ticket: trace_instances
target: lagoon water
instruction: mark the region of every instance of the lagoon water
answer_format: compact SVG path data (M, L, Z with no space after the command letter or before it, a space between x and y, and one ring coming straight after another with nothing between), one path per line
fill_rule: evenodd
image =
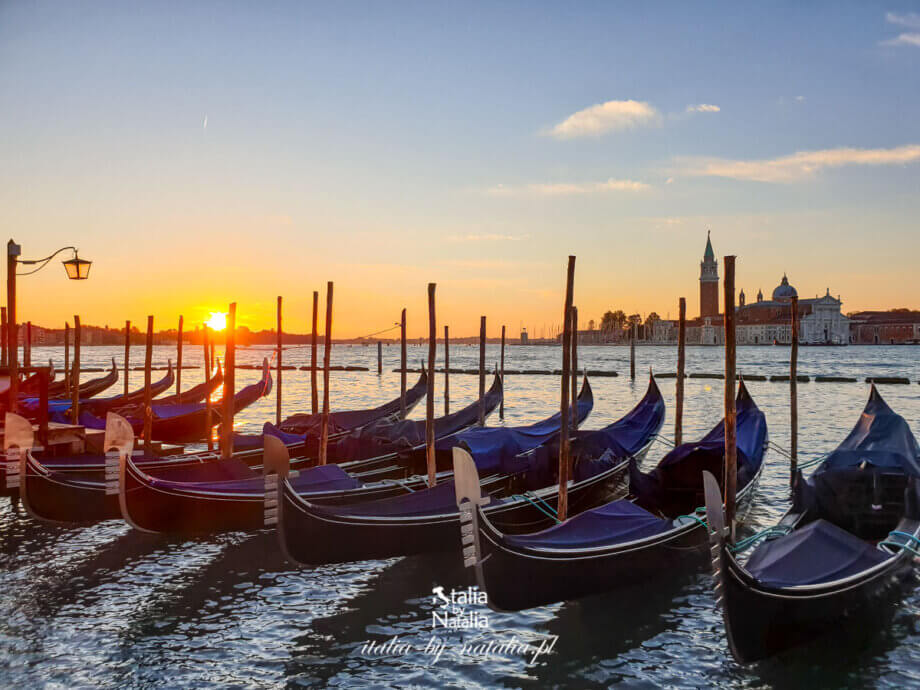
M0 498L0 684L6 687L411 687L605 687L619 683L631 687L920 687L920 594L908 593L889 627L874 634L868 644L823 644L749 667L732 661L706 571L675 579L667 574L641 588L509 614L471 605L475 618L488 620L488 629L432 630L433 587L461 588L470 583L455 553L301 569L283 561L272 533L228 533L189 540L136 533L120 522L61 527L37 523ZM880 386L882 394L920 436L920 349L913 347L802 347L799 373L854 376L860 383L799 383L800 455L807 460L834 448L856 421L868 394L865 376L909 376L912 384ZM636 382L629 381L628 348L580 347L580 363L591 369L619 371L619 378L592 378L596 406L584 427L602 427L625 413L645 393L648 367L661 372L676 371L674 347L638 347ZM376 376L376 347L335 346L332 364L368 366L369 372L332 372L330 390L333 409L369 407L399 395L398 346L384 347L384 376ZM554 413L560 403L556 376L508 376L506 380L506 425L529 423ZM756 530L773 523L788 504L788 466L780 453L770 450L756 503L746 517L745 529ZM684 439L691 440L708 431L721 417L722 381L689 378L686 383ZM750 382L748 388L767 416L771 441L789 447L788 383ZM739 374L788 374L788 348L739 348ZM505 366L510 369L555 369L561 364L559 347L508 347ZM310 373L283 371L284 414L310 410ZM274 393L237 416L237 429L254 433L275 416ZM688 349L687 372L722 372L721 348ZM555 638L554 647L531 664L532 654L461 646L513 641L535 645ZM478 393L476 376L450 376L451 409L471 403ZM82 352L84 366L102 366L112 357L121 362L121 347L86 347ZM476 368L479 347L455 345L451 350L451 367ZM662 434L673 436L674 379L659 379L669 410ZM33 362L62 361L61 348L34 348ZM271 350L240 349L237 362L256 364ZM287 350L284 364L307 364L308 349ZM446 646L437 661L423 649L434 635ZM183 388L202 381L203 371L183 371ZM398 637L389 654L368 650L367 642L386 643ZM157 346L153 363L164 365L175 349ZM239 370L238 387L258 379L258 371ZM660 458L667 448L658 441L650 451L646 467ZM186 348L185 363L200 364L200 348ZM424 359L428 348L410 346L411 363ZM443 375L437 376L437 411L442 412ZM132 364L143 363L142 348L133 348ZM489 366L498 359L498 347L488 346ZM142 385L142 372L131 372L132 388ZM412 415L423 416L423 404Z

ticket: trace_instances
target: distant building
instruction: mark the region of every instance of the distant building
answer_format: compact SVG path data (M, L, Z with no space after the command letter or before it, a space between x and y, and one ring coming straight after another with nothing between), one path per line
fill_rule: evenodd
M850 342L858 344L893 344L920 343L920 311L915 311L904 309L887 311L866 311L850 314Z
M758 291L756 302L748 303L743 289L739 292L736 310L736 336L738 344L789 344L791 340L790 303L797 293L785 274L772 294L772 299L765 301L762 291ZM850 321L841 311L842 301L830 295L829 288L824 296L798 300L799 328L799 342L806 344L847 344L851 339ZM719 311L718 293L719 289L718 266L708 233L700 274L700 318L686 321L687 344L719 345L724 343L724 329L723 316ZM660 320L649 336L653 342L664 343L677 342L677 325L675 321ZM908 329L899 323L901 337L906 337ZM920 338L920 319L916 330L914 337ZM890 331L883 330L880 338Z

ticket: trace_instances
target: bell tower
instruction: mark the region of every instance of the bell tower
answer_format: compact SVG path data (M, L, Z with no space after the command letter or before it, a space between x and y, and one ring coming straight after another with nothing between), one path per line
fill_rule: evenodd
M715 258L708 231L707 233L707 241L703 259L701 263L700 284L700 318L719 315L719 287L718 264Z

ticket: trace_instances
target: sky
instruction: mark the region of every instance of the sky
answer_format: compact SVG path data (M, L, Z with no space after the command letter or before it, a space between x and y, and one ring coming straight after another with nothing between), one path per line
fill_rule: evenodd
M785 272L801 296L840 294L844 311L920 306L916 268L920 245L920 2L651 3L39 2L0 2L0 219L29 259L75 243L93 265L87 282L67 281L59 264L19 280L19 319L56 327L77 313L84 323L114 326L155 314L157 328L170 328L183 313L187 328L236 300L239 322L254 329L273 326L276 295L283 295L286 330L308 332L313 292L334 281L335 336L357 337L392 326L406 306L410 337L427 333L427 282L437 282L438 323L458 336L478 333L479 315L487 315L489 335L526 326L535 336L561 322L567 255L577 255L575 301L583 324L611 309L676 317L678 297L686 296L691 317L699 313L698 276L708 228L717 257L737 255L737 287L769 294Z

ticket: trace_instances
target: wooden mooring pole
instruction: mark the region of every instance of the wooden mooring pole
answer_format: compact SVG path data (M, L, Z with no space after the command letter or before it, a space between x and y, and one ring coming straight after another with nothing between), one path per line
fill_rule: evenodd
M449 361L449 329L446 324L444 327L444 406L444 414L449 415L449 370L450 366Z
M26 368L31 367L32 339L32 324L30 320L26 322L24 345L23 363Z
M567 518L568 502L567 485L569 477L569 457L570 453L569 442L569 396L571 353L571 314L573 299L575 256L569 256L567 272L565 301L563 314L562 363L562 374L560 416L561 424L558 477L558 499L557 516L559 521L563 521Z
M401 312L400 331L401 354L400 357L400 405L401 417L405 419L407 412L406 402L407 380L407 352L406 329L406 310L404 307ZM428 377L433 376L433 372L429 372Z
M427 384L426 407L426 454L428 481L428 487L434 487L436 482L435 428L434 415L435 374L436 358L436 341L437 335L435 297L436 283L428 283L429 328L428 367L429 374Z
M500 419L504 419L505 380L504 382L505 370L504 362L505 358L505 349L506 329L505 325L502 325L501 334L500 363L500 374L501 378L503 395L500 404Z
M221 418L221 454L224 459L230 459L233 454L233 438L235 383L235 360L236 302L229 304L225 334L224 377Z
M7 311L6 307L0 307L0 365L6 368L8 361L8 349L7 326Z
M124 362L124 395L127 396L129 392L130 352L131 339L130 328L131 321L126 319L125 326ZM66 339L65 341L65 354L66 352Z
M383 368L382 359L382 341L378 340L377 345L377 363L378 377L382 375Z
M577 400L578 392L577 388L578 370L577 340L578 328L578 312L577 307L573 305L571 312L571 388L570 392L571 400L571 414L572 431L578 430L578 413Z
M276 424L280 426L282 417L282 359L283 345L282 316L282 296L277 296L277 352L276 375Z
M725 364L724 414L725 436L724 483L726 522L731 531L730 537L734 542L735 532L735 523L737 476L737 426L735 396L736 383L735 292L735 256L725 256L723 260L724 272L724 296Z
M481 316L480 325L479 358L479 367L478 371L479 383L479 425L484 427L485 419L485 405L484 401L485 389L485 370L486 348L486 316ZM501 395L504 396L504 390Z
M66 388L69 392L71 385L70 381L71 365L69 354L70 344L70 329L69 322L65 321L64 344L64 380Z
M318 395L317 372L317 344L318 312L318 305L319 295L318 291L313 291L312 323L311 348L311 410L314 415L318 413Z
M324 352L323 379L324 384L321 434L318 465L323 465L327 464L327 458L329 427L329 411L330 407L329 392L330 358L332 343L333 291L333 281L328 281L327 290Z
M153 335L153 329L154 319L153 315L148 315L147 322L144 374L144 411L143 442L144 452L149 454L151 452L152 440L152 395L151 386Z
M798 423L797 398L797 364L799 337L798 296L793 296L790 304L791 316L790 377L790 430L791 434L790 449L790 486L794 485L797 467Z
M184 319L181 314L179 318L177 336L177 357L176 380L176 395L181 397L181 383L183 356L183 331Z
M636 330L636 324L632 323L630 329L630 376L631 380L635 380L635 352Z
M71 415L72 421L75 425L79 423L79 411L80 377L81 363L80 361L81 329L79 316L74 315L74 357L73 364L71 368L71 376L70 383L72 396Z
M212 364L210 359L208 326L206 322L203 327L203 338L202 342L205 373L205 379L207 394L205 400L205 416L207 435L207 447L208 451L213 451L213 424L211 394L210 390L211 368Z
M676 382L675 422L674 443L676 447L682 444L682 429L684 394L685 361L686 331L686 301L685 297L679 297L678 329L678 352Z

